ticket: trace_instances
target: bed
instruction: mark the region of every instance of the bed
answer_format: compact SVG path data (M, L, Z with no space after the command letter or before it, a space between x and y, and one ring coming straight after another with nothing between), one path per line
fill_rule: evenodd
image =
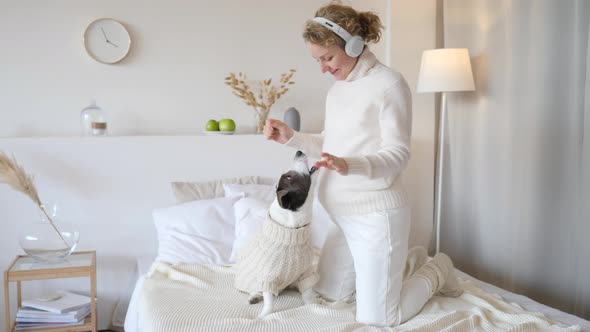
M501 309L507 312L530 312L539 317L545 317L554 322L552 328L546 328L547 331L590 331L590 323L576 316L571 315L541 304L521 295L515 294L478 280L464 273L459 271L459 275L468 295L462 297L458 300L453 299L449 301L438 297L434 298L421 313L423 317L402 329L398 327L398 331L411 331L417 327L423 327L419 330L426 330L439 331L424 325L445 318L458 321L463 319L463 324L471 324L486 315L483 309L471 309L470 317L462 316L462 318L447 313L453 310L443 307L463 305L467 307L478 297L482 307L485 302L490 306ZM119 315L119 325L123 322L120 318L124 317L124 323L125 331L130 332L148 331L153 329L142 328L138 304L141 290L154 262L154 257L139 257L136 263L136 273L137 277L130 299L126 314ZM342 320L348 322L348 330L368 331L372 330L354 324L353 305L333 310L342 310ZM296 292L287 291L280 306L282 310L288 310L297 311L297 307L301 305ZM525 327L513 327L511 331L540 330L530 323ZM245 301L245 297L238 295L240 299L232 305L248 308ZM253 311L247 311L250 321L261 307L257 306L250 306ZM224 269L230 274L230 268L219 267L220 275L224 275ZM192 269L198 271L197 267L183 266L180 270ZM335 324L331 330L346 330ZM560 328L558 324L571 327L568 329ZM215 271L215 266L204 266ZM450 330L456 327L459 331L459 326L453 325ZM281 315L277 314L275 319L280 319ZM191 289L190 283L185 288ZM225 278L226 283L228 277L226 273ZM531 318L529 315L522 318ZM178 329L182 331L191 329ZM291 309L285 308L291 305ZM478 330L469 328L466 330ZM381 329L385 332L389 329ZM511 329L499 329L505 331ZM440 309L440 313L436 313Z
M458 298L433 297L417 316L396 328L377 328L356 323L354 319L354 304L304 305L299 293L287 289L275 301L275 311L264 319L256 319L262 304L251 305L247 303L248 295L240 292L233 287L232 256L245 235L251 236L257 229L250 226L262 218L266 202L272 198L272 179L249 177L213 181L205 183L173 183L173 189L179 206L155 210L153 214L159 242L158 255L138 258L132 293L115 312L113 325L124 322L125 332L237 331L590 331L590 322L538 303L526 297L503 290L458 271L465 293ZM314 205L315 236L311 241L319 250L323 240L320 229L330 226L324 211ZM228 238L225 243L219 243L219 238ZM210 228L212 219L216 227ZM203 220L207 220L207 224L199 224ZM183 253L194 252L188 256Z

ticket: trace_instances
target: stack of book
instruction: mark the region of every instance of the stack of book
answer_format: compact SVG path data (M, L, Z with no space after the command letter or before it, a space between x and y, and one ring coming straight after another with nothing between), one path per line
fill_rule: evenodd
M91 312L90 297L67 292L61 292L51 298L23 300L22 307L18 309L16 317L16 330L20 331L34 329L53 328L83 324L85 319Z

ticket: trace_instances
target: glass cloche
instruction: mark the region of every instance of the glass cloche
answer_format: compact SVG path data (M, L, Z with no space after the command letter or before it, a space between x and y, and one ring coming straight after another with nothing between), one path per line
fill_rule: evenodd
M90 105L85 108L81 111L81 120L82 136L107 136L107 121L106 112L101 108L97 106L95 101L92 101Z

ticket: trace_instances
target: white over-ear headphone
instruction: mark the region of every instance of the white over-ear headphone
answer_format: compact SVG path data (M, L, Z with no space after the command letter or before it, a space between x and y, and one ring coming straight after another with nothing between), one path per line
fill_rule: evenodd
M357 35L353 36L343 28L337 24L323 17L315 17L313 20L334 32L346 42L345 47L345 51L348 56L353 57L358 57L362 53L364 46L364 42L363 38Z

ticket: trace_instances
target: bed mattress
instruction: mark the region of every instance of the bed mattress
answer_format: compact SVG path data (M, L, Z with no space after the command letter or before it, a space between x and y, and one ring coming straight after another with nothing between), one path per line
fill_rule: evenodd
M125 330L129 332L140 331L144 332L157 331L161 332L202 331L361 331L574 331L584 331L590 326L586 321L539 304L531 300L478 281L461 273L465 294L456 299L435 296L416 317L396 328L376 328L357 323L354 319L354 304L336 306L304 305L299 294L294 291L283 292L274 302L275 312L261 320L255 319L263 304L249 305L247 301L248 295L237 291L233 286L233 268L211 265L182 265L172 266L154 262L149 273L139 279L134 291L125 322ZM512 300L506 301L500 296L513 296ZM538 311L530 312L531 306Z

